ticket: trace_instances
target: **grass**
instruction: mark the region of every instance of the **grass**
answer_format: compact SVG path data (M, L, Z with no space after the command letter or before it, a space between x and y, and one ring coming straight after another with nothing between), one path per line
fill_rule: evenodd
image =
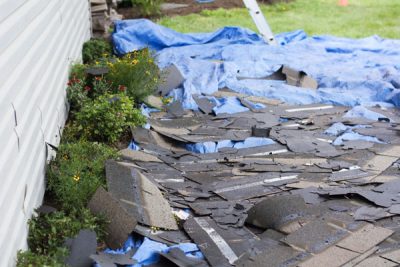
M273 6L261 5L261 8L274 33L303 29L310 35L321 35L326 34L344 37L360 38L370 36L375 34L385 38L400 39L400 18L399 14L400 6L400 1L396 0L349 0L349 7L341 7L337 5L338 0L297 0L291 3L271 5ZM256 30L255 26L245 8L226 10L222 9L214 10L205 10L198 14L193 14L186 16L167 17L161 18L158 22L160 24L184 33L193 32L209 32L224 26L240 26Z

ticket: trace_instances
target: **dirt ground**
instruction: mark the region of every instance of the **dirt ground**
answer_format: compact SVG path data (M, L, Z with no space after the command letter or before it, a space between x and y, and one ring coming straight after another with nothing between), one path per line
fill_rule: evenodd
M227 8L225 9L234 8L240 8L245 6L242 0L216 0L211 3L204 3L202 4L198 3L194 0L164 0L165 3L170 3L183 4L190 5L187 7L174 9L170 10L162 11L162 16L167 16L186 15L194 13L198 13L206 9L210 10L220 8ZM135 8L119 8L117 12L123 15L125 19L143 17L139 13ZM288 0L259 0L258 3L270 4L278 2L288 2Z

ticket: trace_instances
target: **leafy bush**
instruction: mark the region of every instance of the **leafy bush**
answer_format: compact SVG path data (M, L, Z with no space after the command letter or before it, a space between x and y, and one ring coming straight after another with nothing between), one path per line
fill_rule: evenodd
M110 43L104 40L98 39L93 39L88 41L83 44L82 54L82 58L84 63L92 63L105 57L107 57L112 54L112 47Z
M56 159L50 163L47 173L47 184L49 192L54 196L56 202L68 211L85 207L96 190L99 186L105 185L105 172L104 165L106 160L110 158L117 158L117 151L103 144L80 141L76 143L62 144L59 146Z
M132 5L137 7L140 9L140 13L145 16L156 15L160 14L160 7L163 1L161 0L130 0L132 1Z
M16 266L19 267L62 267L67 266L63 263L66 256L67 256L67 252L65 248L60 248L57 253L52 255L48 255L38 254L28 250L29 251L19 251L17 257L17 262Z
M120 59L117 59L114 63L110 62L108 64L110 70L107 76L108 80L112 81L114 87L125 86L127 95L133 98L136 102L140 102L144 100L146 96L153 94L155 91L159 82L159 78L160 72L158 66L155 64L153 54L147 49L142 50L127 54Z
M76 124L81 132L83 137L88 140L113 143L123 136L124 133L128 132L130 126L134 127L145 123L145 118L138 109L134 109L134 102L127 96L122 93L118 94L108 94L100 96L93 101L86 103L76 115ZM122 86L121 89L125 90Z

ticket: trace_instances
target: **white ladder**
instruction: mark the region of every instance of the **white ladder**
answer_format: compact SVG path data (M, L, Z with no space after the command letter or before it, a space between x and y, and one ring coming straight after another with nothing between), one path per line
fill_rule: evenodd
M258 30L265 41L267 43L271 45L277 45L277 43L271 30L259 6L256 0L243 0L243 1L251 16Z

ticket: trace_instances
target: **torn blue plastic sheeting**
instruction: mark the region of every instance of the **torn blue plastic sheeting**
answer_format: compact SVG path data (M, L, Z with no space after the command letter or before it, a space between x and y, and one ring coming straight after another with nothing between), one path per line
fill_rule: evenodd
M182 250L188 257L192 257L200 259L204 259L203 255L200 251L196 244L192 243L184 243L176 245L169 247L166 245L152 240L145 237L143 240L139 239L135 240L131 235L121 249L115 250L107 249L103 252L111 254L125 254L133 249L137 249L137 250L131 259L136 259L137 263L133 265L128 265L128 267L140 267L145 266L159 262L159 252L168 253L170 249L174 248L178 248ZM102 267L99 264L95 264L96 267Z
M186 34L179 33L146 20L133 20L117 21L113 38L115 49L119 55L149 46L157 52L159 66L163 68L173 63L179 68L185 80L180 93L175 95L180 97L184 107L195 109L197 106L191 95L211 94L221 88L226 87L237 92L277 99L293 104L324 103L351 106L387 103L400 107L400 90L399 86L400 68L400 40L383 39L377 36L360 39L341 38L330 36L321 36L307 37L303 31L280 34L276 36L279 46L270 46L264 43L263 38L252 31L236 27L226 27L212 33ZM281 81L265 80L238 80L236 76L257 78L267 76L277 70L282 65L287 65L295 69L303 70L318 81L319 88L315 90L293 87Z
M364 128L370 127L372 126L363 125L347 126L342 123L338 122L339 123L335 123L325 130L324 133L331 136L337 136L337 137L332 144L337 146L339 145L343 145L344 140L345 141L350 141L359 140L377 143L384 143L377 138L375 137L362 135L353 131L353 129Z
M271 139L267 138L255 137L250 137L242 141L237 141L225 140L217 142L209 142L190 144L186 144L186 149L193 152L202 154L209 153L213 153L217 152L222 148L234 148L238 149L255 147L259 146L270 145L276 143Z
M231 114L241 112L249 111L249 110L246 106L245 108L237 97L229 97L225 98L213 98L217 106L213 108L213 110L216 115L224 113ZM265 108L265 106L261 104L257 103L253 103L249 101L246 101L250 104L251 104L253 108L258 109Z
M138 144L137 144L132 140L128 146L128 149L135 150L135 151L139 151L141 149Z
M161 111L155 108L151 108L144 104L142 104L141 107L141 111L142 115L146 117L146 118L150 118L150 113L154 112L158 112ZM150 125L151 124L147 123L143 126L143 128L148 129L150 129Z
M133 259L137 260L138 263L134 265L134 267L138 267L147 265L155 263L159 261L159 253L167 250L168 246L164 244L157 242L151 240L145 237L143 242L136 252L133 257Z
M332 144L337 146L338 145L343 145L343 142L346 141L352 141L359 140L364 141L378 143L383 144L385 143L379 140L379 139L375 137L362 135L351 130L341 135L337 138L336 138Z
M338 135L343 133L349 129L350 127L345 125L342 123L339 122L337 123L332 124L329 128L324 131L325 134L332 136L338 136Z
M356 106L347 112L343 117L346 118L363 118L375 121L377 121L380 119L389 119L391 122L392 120L381 114L370 110L364 107L360 106Z
M147 118L151 117L150 116L150 113L155 112L159 112L161 111L155 108L151 108L146 105L147 104L142 104L141 107L141 111L142 115L143 115Z

